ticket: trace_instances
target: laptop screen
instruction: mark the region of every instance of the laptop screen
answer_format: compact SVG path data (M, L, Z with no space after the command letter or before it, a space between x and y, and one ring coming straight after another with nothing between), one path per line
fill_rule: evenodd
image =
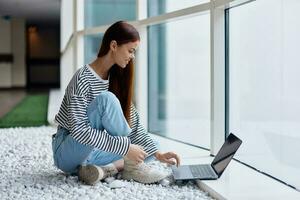
M225 142L217 154L212 163L212 166L215 170L219 177L220 177L223 172L233 157L235 153L241 144L243 142L233 134L231 133L227 138Z

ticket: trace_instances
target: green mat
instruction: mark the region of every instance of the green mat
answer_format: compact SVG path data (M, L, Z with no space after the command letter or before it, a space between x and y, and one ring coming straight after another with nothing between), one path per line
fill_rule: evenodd
M47 120L48 100L48 95L46 94L37 94L33 95L28 95L8 113L0 119L0 128L17 127L26 127L37 126L46 125L48 124Z

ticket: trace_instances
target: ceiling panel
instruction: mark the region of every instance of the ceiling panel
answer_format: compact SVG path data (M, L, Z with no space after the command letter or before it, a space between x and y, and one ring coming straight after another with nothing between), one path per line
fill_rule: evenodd
M61 4L60 0L0 0L0 16L26 18L27 22L30 23L59 23L60 19L60 4Z

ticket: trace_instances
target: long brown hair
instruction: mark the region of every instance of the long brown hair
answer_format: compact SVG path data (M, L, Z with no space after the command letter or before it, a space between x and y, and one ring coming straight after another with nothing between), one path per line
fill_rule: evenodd
M130 108L133 95L133 89L134 65L131 59L125 68L122 68L116 64L112 66L109 72L109 88L108 90L115 94L119 100L125 117L129 125L131 124L130 119ZM118 21L110 26L105 32L103 37L101 46L97 57L101 57L105 55L109 52L110 48L110 44L112 40L116 41L118 46L131 42L139 41L140 37L138 31L131 25L123 21Z

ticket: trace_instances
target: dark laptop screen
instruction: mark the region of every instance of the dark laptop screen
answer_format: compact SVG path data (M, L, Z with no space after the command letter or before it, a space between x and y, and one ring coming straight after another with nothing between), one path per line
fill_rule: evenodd
M227 138L225 142L222 146L218 153L214 159L212 163L212 166L215 170L219 177L220 177L223 172L227 166L242 142L241 140L231 133Z

